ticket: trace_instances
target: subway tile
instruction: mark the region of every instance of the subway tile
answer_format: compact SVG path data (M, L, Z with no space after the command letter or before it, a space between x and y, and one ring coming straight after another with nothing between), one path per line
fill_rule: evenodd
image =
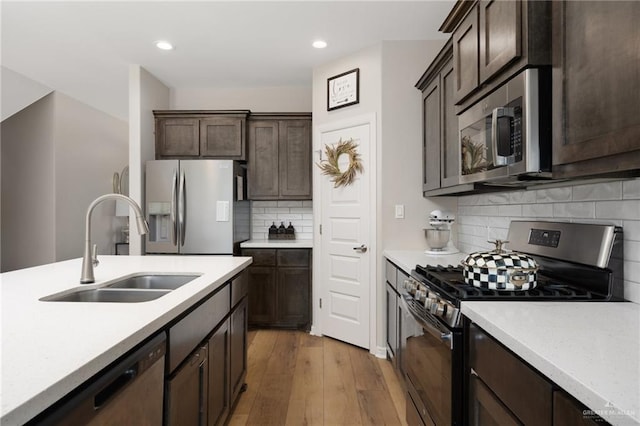
M313 206L313 201L311 200L304 200L303 202L302 200L303 206L304 207L308 207L312 208Z
M261 208L252 207L251 212L253 213L251 214L260 213L264 213L265 211L265 209L260 207Z
M595 204L592 202L579 202L577 203L553 203L553 216L556 218L595 218Z
M487 204L491 204L492 205L497 204L502 205L510 203L509 194L505 192L500 192L498 193L494 193L486 194L487 202Z
M301 231L301 233L313 233L313 227L303 227Z
M471 216L473 215L463 216L462 215L458 217L457 222L460 223L468 225L477 225L486 226L489 219L485 216Z
M516 204L514 205L502 205L498 206L498 216L504 216L511 217L509 216L521 217L522 215L522 205Z
M631 220L640 220L640 200L625 200L623 201L604 201L596 202L596 218L602 218L620 219Z
M624 259L631 261L640 262L640 241L633 241L624 239ZM640 282L640 277L638 279Z
M640 284L640 262L630 261L624 261L624 274L625 280Z
M585 201L608 200L618 200L622 198L622 182L618 181L606 182L594 184L577 185L572 188L572 201Z
M563 187L561 188L555 188L536 190L536 202L553 202L570 201L572 194L572 187Z
M640 283L637 283L625 280L624 285L624 298L630 301L635 303L640 304Z
M277 218L277 214L268 214L264 213L266 214L256 214L252 215L252 219L255 220L275 221Z
M289 208L275 207L267 207L269 208L265 208L265 213L276 213L274 214L283 213L287 213L289 212Z
M528 204L522 206L522 215L531 217L536 218L548 218L553 217L553 204L549 203L544 203L540 204Z
M252 232L251 237L251 239L256 240L262 240L267 239L267 234L258 232Z
M623 194L623 199L640 199L640 178L632 180L622 182Z
M295 207L299 208L303 207L303 202L301 201L277 201L277 206L280 207L290 207L288 208Z
M640 241L640 221L632 220L626 220L622 223L624 235L624 239L629 240L636 241Z
M467 196L463 196L458 198L458 206L463 206L476 205L478 204L480 199L479 195L469 195Z
M252 201L252 207L264 208L265 207L277 207L277 201Z
M296 239L301 240L313 240L313 233L298 233L300 234L296 234Z
M302 219L305 220L313 220L313 214L304 214L304 212L302 215Z
M291 213L296 213L311 214L313 213L311 208L290 208L289 211Z
M536 191L530 191L523 190L519 191L509 192L509 202L512 204L528 204L536 202Z
M286 220L286 221L303 219L303 215L301 214L300 214L281 213L277 215L279 220L281 221Z

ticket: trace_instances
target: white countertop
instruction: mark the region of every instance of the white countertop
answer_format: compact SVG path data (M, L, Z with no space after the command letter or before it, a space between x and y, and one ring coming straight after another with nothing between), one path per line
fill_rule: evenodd
M100 256L100 264L95 270L96 283L81 286L87 288L99 287L117 278L139 272L196 272L204 275L153 301L138 303L102 303L48 302L38 301L42 297L80 286L81 259L77 259L0 274L1 334L1 384L0 391L1 411L0 424L5 425L23 424L154 333L250 264L252 258L224 256Z
M425 254L424 250L383 250L383 256L385 257L403 270L409 275L412 269L415 269L416 265L426 266L427 265L450 265L457 266L466 257L467 253L462 253L435 255Z
M243 248L313 248L313 240L306 239L298 240L259 240L255 239L253 240L249 240L241 243L240 247Z
M632 303L599 302L462 302L462 313L590 409L614 425L640 425L640 305Z

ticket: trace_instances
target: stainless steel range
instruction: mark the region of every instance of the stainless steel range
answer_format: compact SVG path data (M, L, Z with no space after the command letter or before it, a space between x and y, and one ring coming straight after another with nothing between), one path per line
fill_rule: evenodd
M615 226L558 222L514 221L510 226L508 237L510 251L527 254L537 262L537 285L527 290L499 290L468 284L461 266L417 266L401 287L401 358L409 395L407 403L407 421L411 424L442 425L462 425L467 423L465 400L464 356L465 339L460 304L465 301L623 301L623 254L622 229Z

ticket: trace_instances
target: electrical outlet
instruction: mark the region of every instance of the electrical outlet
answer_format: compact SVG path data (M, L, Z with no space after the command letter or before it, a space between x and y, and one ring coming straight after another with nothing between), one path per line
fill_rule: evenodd
M404 205L395 205L395 218L398 219L404 219Z

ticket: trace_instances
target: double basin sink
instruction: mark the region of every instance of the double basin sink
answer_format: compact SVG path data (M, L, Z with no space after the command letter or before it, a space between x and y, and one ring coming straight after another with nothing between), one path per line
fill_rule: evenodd
M46 301L69 302L95 302L128 303L144 302L154 300L178 288L199 277L201 274L183 274L179 275L167 274L146 274L138 274L122 278L98 288L84 289L74 289L74 291L59 293L45 297L39 300Z

